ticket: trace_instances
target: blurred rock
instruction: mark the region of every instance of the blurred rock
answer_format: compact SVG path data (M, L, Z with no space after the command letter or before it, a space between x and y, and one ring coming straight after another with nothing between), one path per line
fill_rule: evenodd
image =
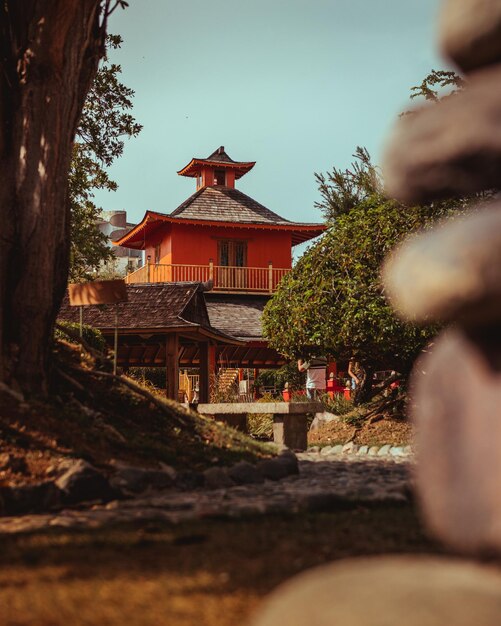
M132 466L122 466L117 468L115 473L110 480L110 484L115 488L127 493L139 493L151 489L157 490L172 487L174 482L171 472L149 468L144 468Z
M9 515L23 515L29 513L35 513L48 510L57 507L61 504L63 494L53 481L45 481L43 482L27 485L4 487L0 487L0 514Z
M461 550L479 553L490 550L501 551L501 499L500 495L501 475L501 334L486 328L473 337L458 329L448 331L439 338L431 352L417 362L413 376L414 399L412 416L416 426L416 442L417 456L416 487L426 521L434 533L445 542Z
M326 411L321 413L316 413L314 418L310 426L310 431L316 431L322 426L329 423L334 422L338 422L340 419L340 417L332 413Z
M243 461L238 463L229 469L228 474L233 481L238 484L256 484L264 482L264 478L262 473L255 466L247 462Z
M257 467L264 477L270 480L280 480L288 476L291 472L289 466L286 462L281 461L277 456L276 458L263 460L258 462Z
M310 570L288 581L271 594L260 609L250 626L371 626L474 626L498 626L501 613L501 576L497 570L457 560L406 556L348 560Z
M286 449L281 452L277 458L277 461L285 466L289 475L294 474L298 474L299 472L298 458L294 452L288 449Z
M440 44L443 54L453 60L462 70L466 72L494 63L501 62L501 3L497 0L446 0L441 13L439 27Z
M67 469L63 475L58 478L55 484L63 493L64 502L68 504L74 504L79 502L99 500L105 502L115 499L121 495L120 492L113 488L106 477L94 467L90 464L82 459L77 459L71 461L71 466Z
M469 194L483 190L499 187L499 174L501 167L501 67L496 66L473 74L467 88L461 93L437 103L425 106L399 119L384 158L384 176L387 194L407 204L424 203L436 199Z
M383 271L383 277L387 292L397 312L406 318L416 322L445 321L457 319L474 324L484 323L501 318L501 204L499 202L466 217L443 223L430 232L414 237L388 258Z
M206 488L212 489L216 489L230 487L235 484L233 480L230 477L226 468L213 467L208 469L203 472L204 478L204 484Z

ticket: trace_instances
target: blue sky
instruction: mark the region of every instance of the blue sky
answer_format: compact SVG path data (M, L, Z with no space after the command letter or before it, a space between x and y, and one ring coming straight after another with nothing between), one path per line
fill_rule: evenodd
M112 15L109 31L123 35L124 45L112 58L123 67L123 82L136 91L134 115L144 128L139 137L127 143L123 156L111 169L111 176L120 184L117 193L99 193L96 200L105 209L126 209L130 221L139 221L147 209L169 213L196 190L194 180L177 176L176 172L194 156L205 157L222 144L234 160L257 161L255 168L236 184L241 190L284 217L298 221L321 221L321 214L313 206L319 197L313 172L324 172L334 166L346 168L357 145L365 146L378 162L389 130L403 107L408 106L409 90L431 70L446 67L437 52L434 38L438 0L254 0L247 2L224 0L176 2L161 0L130 0L130 8Z

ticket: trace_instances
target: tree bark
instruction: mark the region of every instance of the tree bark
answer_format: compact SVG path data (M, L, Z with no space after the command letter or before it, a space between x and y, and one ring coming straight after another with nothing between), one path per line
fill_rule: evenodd
M50 344L55 319L66 287L70 244L69 233L68 174L72 145L80 114L104 47L107 1L103 13L101 0L3 0L0 9L0 380L29 393L44 393L46 389Z

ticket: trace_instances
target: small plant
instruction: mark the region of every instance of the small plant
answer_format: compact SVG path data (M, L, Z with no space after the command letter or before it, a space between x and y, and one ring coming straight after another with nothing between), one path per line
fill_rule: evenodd
M332 399L328 394L324 394L321 399L325 406L328 411L336 415L342 416L351 412L354 408L353 401L346 398L341 394L335 394Z
M268 413L264 413L260 414L247 414L247 421L248 431L250 435L257 439L264 439L269 440L273 439L273 415ZM281 401L281 398L277 399L272 393L265 393L256 403L265 403Z

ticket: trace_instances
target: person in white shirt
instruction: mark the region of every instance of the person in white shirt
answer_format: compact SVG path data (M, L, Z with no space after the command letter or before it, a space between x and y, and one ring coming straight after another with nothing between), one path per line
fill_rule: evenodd
M300 358L298 361L298 370L301 372L305 371L307 376L306 383L306 389L307 397L311 400L317 399L326 391L326 376L327 360L323 357L316 357L306 361Z

